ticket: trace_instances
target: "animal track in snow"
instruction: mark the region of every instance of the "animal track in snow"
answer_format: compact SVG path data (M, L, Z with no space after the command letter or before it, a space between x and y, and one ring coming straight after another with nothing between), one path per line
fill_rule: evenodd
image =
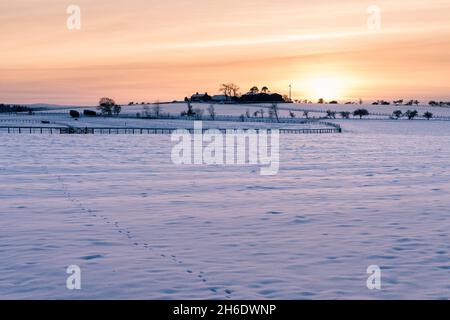
M92 217L99 219L108 225L114 226L115 230L121 235L125 235L127 239L131 241L134 247L140 247L148 251L155 251L148 243L144 242L141 243L137 241L134 236L131 232L122 227L118 221L112 221L110 218L91 209L86 207L79 199L75 198L69 190L68 185L64 181L60 175L58 175L57 178L62 188L63 193L67 199L82 211ZM191 269L187 269L184 271L188 274L193 275L202 283L207 286L207 290L216 294L220 293L220 288L214 287L208 287L207 285L208 281L205 277L205 272L201 271L195 272ZM179 259L176 255L170 254L160 253L159 256L163 258L179 265L184 265L183 261ZM222 288L222 291L227 299L231 298L232 291L226 288Z

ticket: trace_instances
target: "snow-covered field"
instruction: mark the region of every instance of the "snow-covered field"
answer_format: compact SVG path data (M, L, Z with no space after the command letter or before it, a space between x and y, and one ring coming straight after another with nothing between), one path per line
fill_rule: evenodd
M319 104L314 103L310 104L277 104L280 110L279 115L285 117L290 117L289 110L293 110L296 117L303 117L303 111L308 110L310 117L323 117L328 109L336 112L347 111L351 113L357 109L362 108L366 109L377 117L392 115L393 111L398 110L405 112L408 110L417 110L421 116L428 111L432 113L436 117L450 117L450 108L446 107L432 107L427 105L411 106L401 105L397 106L393 105L386 106L366 104L361 105L355 104L350 105L340 104ZM236 116L245 115L248 110L251 115L256 111L263 109L265 110L265 116L267 117L269 104L229 105L215 104L214 107L217 114L224 115L232 115ZM185 103L173 103L169 104L160 104L162 113L168 113L172 115L179 115L182 111L186 111L187 108ZM144 112L144 105L122 106L122 114L133 115ZM193 109L202 109L206 117L208 114L208 107L211 105L207 103L193 103ZM61 113L67 113L67 109L55 108L50 112ZM147 111L152 111L153 105L147 105ZM96 110L96 108L78 108L82 109ZM41 112L48 113L48 109Z
M56 113L49 115L43 115L39 114L33 115L24 114L18 115L0 115L0 131L2 127L68 127L83 128L87 127L92 128L174 128L181 128L190 129L194 127L194 120L178 120L156 119L132 118L100 117L82 117L78 119L71 118L67 112L64 113ZM327 126L319 123L292 124L286 123L258 122L250 122L252 121L241 122L237 121L202 121L203 128L234 129L265 129L276 128L280 129L311 128L327 128Z
M0 299L114 299L118 298L161 299L373 299L450 298L450 170L450 126L447 122L405 121L338 121L344 128L344 134L308 135L283 135L280 139L280 173L276 176L261 176L257 167L249 166L218 167L210 166L182 166L171 164L171 136L151 135L0 135ZM66 290L66 267L79 264L82 274L82 290ZM382 290L368 291L366 268L376 264L382 269Z

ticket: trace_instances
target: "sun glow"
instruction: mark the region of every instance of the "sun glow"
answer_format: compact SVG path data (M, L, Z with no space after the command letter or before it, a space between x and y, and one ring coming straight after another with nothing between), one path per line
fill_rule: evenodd
M313 99L318 99L322 98L326 100L339 99L343 97L345 93L347 84L346 80L342 78L332 77L320 77L309 80L309 96Z

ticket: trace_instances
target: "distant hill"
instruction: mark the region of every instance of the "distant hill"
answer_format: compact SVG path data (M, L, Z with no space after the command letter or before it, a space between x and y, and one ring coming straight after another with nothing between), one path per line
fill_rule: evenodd
M37 103L35 104L25 104L25 106L26 106L33 109L34 110L38 109L43 110L56 110L61 109L80 108L86 108L86 106L80 106L68 105L48 104L41 103Z

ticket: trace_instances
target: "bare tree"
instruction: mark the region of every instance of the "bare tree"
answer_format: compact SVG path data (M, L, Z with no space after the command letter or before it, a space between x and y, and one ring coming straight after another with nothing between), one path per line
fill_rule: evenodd
M210 104L210 105L207 110L208 110L208 112L212 120L215 120L216 114L215 109L213 104Z
M202 120L203 116L203 111L204 113L203 109L197 108L192 112L194 112L194 116L196 120Z
M239 93L240 87L233 83L231 83L230 82L229 87L231 91L232 97L238 97L239 95Z
M221 84L220 89L219 87L219 91L223 93L226 97L231 96L230 91L229 85L227 84Z
M162 109L159 102L157 102L153 105L152 109L153 113L156 118L159 118L161 113Z
M226 84L222 84L219 89L220 92L224 92L222 93L227 97L237 97L239 94L240 87L233 83L228 83Z
M144 105L142 108L143 112L142 110L142 115L145 117L149 117L150 115L150 109L148 105Z
M278 110L278 104L274 103L270 106L269 112L272 112L272 114L276 119L278 123L279 121L278 112L279 108Z

